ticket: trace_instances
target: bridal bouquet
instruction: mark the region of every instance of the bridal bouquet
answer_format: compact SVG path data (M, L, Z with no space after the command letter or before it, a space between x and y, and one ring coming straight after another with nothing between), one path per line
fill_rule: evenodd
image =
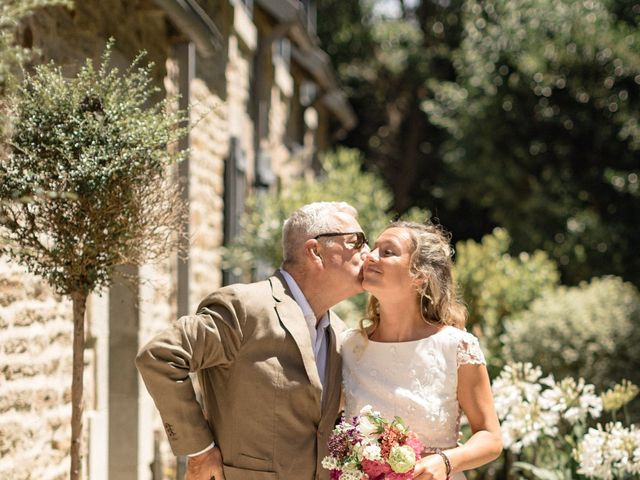
M329 455L323 459L322 466L331 472L331 480L409 480L413 478L414 468L424 449L422 444L414 432L410 432L399 416L390 421L367 405L361 409L360 414L349 421L343 419L334 429L328 443Z

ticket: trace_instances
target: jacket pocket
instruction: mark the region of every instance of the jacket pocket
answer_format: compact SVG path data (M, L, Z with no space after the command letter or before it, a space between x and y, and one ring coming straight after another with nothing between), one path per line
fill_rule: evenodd
M225 480L276 480L279 478L275 472L265 471L251 470L234 467L226 465L223 465L223 469L225 477Z

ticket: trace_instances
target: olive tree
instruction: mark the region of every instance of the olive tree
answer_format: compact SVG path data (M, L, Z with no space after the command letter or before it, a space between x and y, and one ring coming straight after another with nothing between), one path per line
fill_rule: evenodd
M65 78L55 64L42 65L26 76L11 103L12 111L9 154L0 158L0 252L44 278L56 292L70 297L73 304L73 346L71 479L80 479L83 396L83 356L85 337L85 312L88 295L112 284L114 267L125 264L137 265L160 258L177 246L179 228L186 210L180 199L179 187L167 174L171 165L182 158L182 153L170 147L184 131L182 113L169 111L166 101L153 102L157 89L152 84L149 67L141 64L141 54L124 73L109 67L112 47L110 43L97 68L88 59L74 78Z

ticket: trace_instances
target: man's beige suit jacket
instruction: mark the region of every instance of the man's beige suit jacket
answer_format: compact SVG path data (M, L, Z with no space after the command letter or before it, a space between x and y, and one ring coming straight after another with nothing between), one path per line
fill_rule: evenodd
M183 317L141 349L136 364L161 415L172 449L176 455L198 452L214 441L222 451L226 480L294 480L329 479L328 474L319 464L327 452L326 444L339 412L341 385L340 335L345 326L335 314L331 314L331 324L327 331L328 351L324 391L318 374L307 324L284 279L277 273L268 280L251 284L223 287L209 296L199 305L197 315ZM197 401L189 373L197 373L202 392L202 408Z

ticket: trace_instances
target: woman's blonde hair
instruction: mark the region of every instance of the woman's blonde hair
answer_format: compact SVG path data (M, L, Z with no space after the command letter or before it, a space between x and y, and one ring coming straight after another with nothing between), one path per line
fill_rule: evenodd
M425 322L437 325L450 325L459 328L464 328L467 316L467 309L458 298L457 288L453 278L453 249L450 243L451 235L441 227L430 223L424 224L406 221L396 221L389 225L385 230L392 228L400 228L406 230L411 236L414 248L410 258L410 274L418 283L417 291L420 303L420 311L422 318ZM367 307L366 318L361 321L361 328L371 332L377 328L380 322L379 301L375 296L370 296Z

